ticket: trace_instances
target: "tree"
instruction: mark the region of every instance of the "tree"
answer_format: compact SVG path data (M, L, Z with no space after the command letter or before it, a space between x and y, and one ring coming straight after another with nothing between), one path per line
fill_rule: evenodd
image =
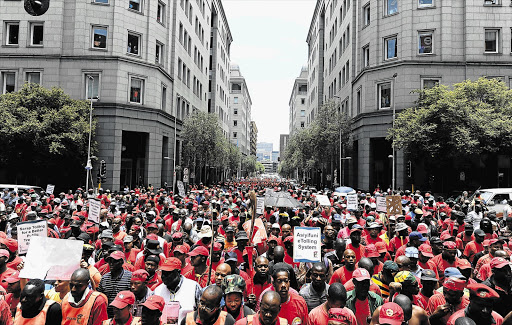
M30 183L41 185L51 183L60 186L77 186L83 183L88 148L90 103L86 101L73 100L61 89L57 88L47 89L39 85L26 83L20 91L0 95L0 139L2 139L2 149L0 153L0 165L5 170L5 182ZM96 151L96 143L92 143L92 153ZM93 135L96 123L93 121L92 129Z
M414 107L405 109L397 115L394 128L388 130L388 139L392 140L395 148L404 150L406 154L417 162L421 161L432 174L436 170L447 168L457 161L467 163L472 160L499 153L509 153L512 146L512 91L502 82L497 79L480 78L475 82L468 80L454 85L452 90L442 84L431 89L415 90L420 95Z

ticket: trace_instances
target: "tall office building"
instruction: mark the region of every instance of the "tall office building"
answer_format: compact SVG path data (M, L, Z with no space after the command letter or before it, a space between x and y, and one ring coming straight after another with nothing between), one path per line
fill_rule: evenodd
M251 111L252 103L251 99L245 78L241 74L240 69L238 65L231 65L230 70L230 105L229 109L230 113L230 133L229 137L231 142L239 148L242 154L246 156L250 155L251 127Z
M295 80L289 102L289 134L292 135L298 130L302 129L308 126L310 122L310 118L307 112L309 105L305 102L307 101L308 79L308 71L307 67L303 67L299 76Z
M431 87L439 83L449 85L468 79L475 80L482 76L502 79L508 84L512 81L510 52L511 44L510 18L512 7L502 6L501 1L491 0L454 1L424 0L407 1L399 0L385 0L380 2L341 0L318 0L307 37L308 49L308 94L306 115L313 118L320 105L333 100L352 120L352 139L351 152L345 152L352 157L344 165L346 183L358 188L373 189L377 184L386 189L391 183L392 160L388 157L392 154L391 142L386 139L388 128L392 126L393 108L398 111L413 106L417 96L412 90ZM409 187L414 181L414 174L411 179L405 173L404 163L408 158L399 150L396 159L396 187Z
M258 131L257 126L255 121L251 121L250 124L250 155L255 156L256 156L257 152L257 137Z
M261 161L272 160L273 143L259 142L261 143L257 143L257 147L256 152L257 161Z

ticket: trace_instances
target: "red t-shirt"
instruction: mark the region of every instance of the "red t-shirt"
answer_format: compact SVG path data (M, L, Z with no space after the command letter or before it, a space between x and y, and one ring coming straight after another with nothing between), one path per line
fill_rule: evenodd
M380 296L381 296L381 291L378 285L377 285L372 281L370 281L370 288L369 290L375 293ZM352 278L344 284L344 286L347 292L351 291L355 289L355 286L353 282L353 280Z
M353 271L349 271L345 266L343 266L334 272L329 282L329 286L333 283L338 282L342 283L343 285L349 281L352 277Z
M349 249L354 251L356 256L356 262L357 262L362 258L360 257L365 257L365 246L361 244L360 244L358 248L355 248L352 244L348 244L345 249Z
M356 311L355 315L357 322L358 325L367 325L368 323L368 317L372 317L370 310L368 299L362 300L356 299L355 302L355 307Z
M456 320L459 318L464 317L466 317L464 308L450 315L452 316L448 319L447 325L454 325ZM499 314L494 311L492 311L492 318L494 319L495 323L494 325L502 325L503 323L503 317Z
M307 305L304 299L299 295L289 291L289 298L287 302L281 304L281 310L278 316L284 318L288 320L288 324L298 325L302 324L304 325L308 324L308 310Z
M388 247L388 251L393 253L397 251L399 247L400 247L408 243L409 239L409 237L404 237L406 238L401 239L398 237L393 237L389 242Z
M484 248L482 243L478 243L475 241L471 241L465 247L463 255L467 257L470 262L473 263L474 256L479 252L481 252L485 249Z
M446 301L444 295L440 293L437 293L430 297L430 298L427 305L426 309L425 309L429 316L430 316L434 313L438 306L440 306L446 304ZM445 324L449 321L448 320L453 313L454 312L458 311L467 307L469 303L469 299L465 296L462 296L461 302L457 305L454 306L454 310L450 313L441 318L441 323Z
M326 310L325 303L311 310L311 311L308 316L308 325L323 325L328 324L328 314ZM343 308L349 315L349 322L348 324L352 325L356 325L357 321L355 316L351 310L345 307Z
M438 275L439 283L441 287L444 282L444 270L449 267L456 267L456 264L459 259L460 258L455 257L454 263L450 263L442 258L442 254L439 254L434 257L428 261L429 268L436 271Z

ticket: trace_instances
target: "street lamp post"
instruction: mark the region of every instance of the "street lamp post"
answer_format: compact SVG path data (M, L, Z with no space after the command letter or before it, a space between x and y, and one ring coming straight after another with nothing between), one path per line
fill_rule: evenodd
M394 137L393 135L392 144L392 190L393 194L396 186L396 166L395 162L396 158L396 154L394 146ZM394 74L393 75L392 96L393 113L392 120L392 127L394 128L395 124L396 108L395 102L395 98L394 93L395 95L396 78L398 74L396 73Z
M88 79L90 80L91 85L88 89L90 94L90 99L89 130L88 149L87 164L85 168L87 172L86 173L86 193L88 193L89 185L89 181L90 171L92 170L91 155L90 156L91 150L92 126L92 117L93 95L92 88L94 85L94 79L95 78L90 75L88 75Z

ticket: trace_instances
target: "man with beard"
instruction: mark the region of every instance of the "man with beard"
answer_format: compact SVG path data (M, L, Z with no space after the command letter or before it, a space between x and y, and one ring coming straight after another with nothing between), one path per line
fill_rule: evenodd
M349 281L352 277L352 273L354 272L356 263L356 255L354 251L350 249L346 249L343 256L345 261L345 265L341 267L335 272L333 274L329 282L330 286L332 283L339 282L343 284Z
M14 318L14 324L44 324L46 325L61 324L62 320L62 314L61 305L52 300L44 298L44 281L37 279L30 279L21 291L20 302Z
M268 288L272 286L272 279L269 273L269 263L268 259L260 255L256 260L254 269L255 273L252 283L248 283L247 288L248 300L247 304L253 309L255 308L258 299L263 291Z
M430 297L426 310L429 316L429 320L432 325L438 325L440 324L445 325L452 314L457 311L466 308L469 303L469 299L464 295L465 281L454 277L448 277L443 284L443 293L437 293Z
M222 309L227 312L237 321L250 315L254 315L254 311L246 305L243 304L243 296L246 289L246 285L245 281L241 276L237 275L228 275L222 280L221 287L224 293L225 305Z
M354 290L348 292L347 299L347 307L355 314L358 325L363 325L368 324L376 309L384 303L381 297L373 292L369 291L370 287L371 276L367 270L362 268L358 268L353 273Z
M467 317L473 320L477 325L489 325L493 324L500 325L503 323L503 317L494 311L493 310L493 305L499 301L499 296L497 292L490 288L482 284L471 284L466 287L470 292L469 304L467 307L456 312L448 319L447 325L454 325L456 320L461 317Z
M261 304L260 311L254 315L250 315L246 318L240 320L235 323L235 325L287 325L288 323L286 319L279 317L281 309L281 298L279 294L273 291L269 291L264 293L261 300Z
M310 311L309 316L309 325L323 325L328 323L328 314L329 310L336 308L337 309L343 309L349 316L350 314L351 324L356 324L356 320L355 316L351 310L345 307L347 298L347 293L345 287L339 283L333 283L329 288L327 292L328 296L326 301L322 304Z
M279 313L279 317L284 318L288 321L289 324L306 325L308 321L308 309L305 300L299 295L291 291L290 290L290 274L288 269L275 267L273 274L273 286L275 291L279 294L281 302L281 309ZM260 303L260 312L262 308Z
M359 261L361 257L365 257L365 246L361 244L361 240L362 226L355 224L350 231L350 237L351 243L347 245L347 250L351 250L355 253L356 259L356 263Z
M324 229L324 239L323 239L321 244L322 246L322 250L324 254L330 252L334 250L334 242L336 239L336 235L337 235L334 229L331 225L327 225Z
M196 281L203 289L208 285L206 284L213 282L215 278L215 272L212 268L210 275L209 272L209 268L207 264L207 260L209 255L208 249L202 246L198 246L189 253L190 258L190 262L193 268L183 275L187 278L191 280Z
M494 290L500 295L500 303L494 305L494 310L501 315L507 315L511 311L512 301L512 292L511 281L512 273L511 266L509 261L501 257L495 257L490 261L490 266L492 270L492 275L481 283Z
M199 301L197 311L190 311L179 323L182 325L191 325L195 324L208 325L232 325L236 322L233 317L225 311L221 311L220 303L222 298L222 290L217 286L209 286L204 291Z
M439 284L442 285L444 281L444 270L449 267L456 267L458 259L457 254L457 250L455 242L448 241L443 243L444 249L442 253L438 255L433 258L427 263L430 269L434 270L439 276Z
M325 302L327 299L327 293L330 286L325 283L327 272L327 270L324 263L320 262L313 265L310 271L310 275L311 283L304 285L301 289L299 293L305 300L307 304L308 308L308 312Z

